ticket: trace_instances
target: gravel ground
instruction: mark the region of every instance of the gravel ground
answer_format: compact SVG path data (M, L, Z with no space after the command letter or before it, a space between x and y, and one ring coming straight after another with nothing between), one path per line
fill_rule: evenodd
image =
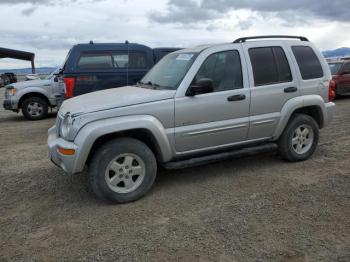
M309 161L294 164L283 162L274 153L221 162L207 166L176 171L161 171L151 192L144 198L134 203L123 205L111 205L100 202L86 191L86 180L84 174L71 178L66 176L48 160L46 144L47 130L55 121L54 113L49 119L38 122L28 122L20 115L0 109L0 261L238 261L350 261L350 98L344 98L337 101L336 115L333 124L322 131L320 145L314 156ZM2 106L3 88L0 92L0 102Z

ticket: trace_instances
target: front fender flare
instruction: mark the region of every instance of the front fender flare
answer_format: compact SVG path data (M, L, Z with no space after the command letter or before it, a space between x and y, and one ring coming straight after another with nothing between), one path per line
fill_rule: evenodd
M36 93L45 96L50 103L51 103L50 97L50 93L46 90L42 88L38 87L27 87L23 89L20 89L16 95L17 97L18 95L18 100L19 102L22 98L24 96L31 93Z
M79 148L77 153L74 170L74 174L80 172L83 170L93 145L97 139L105 135L131 130L140 129L149 131L153 136L160 152L160 161L165 162L170 161L173 155L172 148L168 139L166 130L158 119L152 116L146 115L137 115L135 116L126 116L95 121L87 124L81 128L75 138L74 142Z

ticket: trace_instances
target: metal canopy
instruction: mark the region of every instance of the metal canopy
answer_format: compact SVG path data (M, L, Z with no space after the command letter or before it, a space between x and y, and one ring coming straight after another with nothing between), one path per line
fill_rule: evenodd
M34 64L35 54L33 53L22 51L4 48L1 48L0 46L0 59L3 58L10 58L29 61L31 62L32 70L32 72L35 73L35 66Z

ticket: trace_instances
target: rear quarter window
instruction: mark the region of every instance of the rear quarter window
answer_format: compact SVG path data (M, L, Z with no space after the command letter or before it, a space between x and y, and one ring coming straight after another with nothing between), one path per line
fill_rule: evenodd
M320 62L317 56L311 47L307 46L292 46L292 51L297 61L301 75L303 80L315 79L323 77L323 70Z
M148 67L147 66L147 58L145 53L143 52L130 52L129 54L127 53L119 53L113 54L114 67L117 68L141 69Z

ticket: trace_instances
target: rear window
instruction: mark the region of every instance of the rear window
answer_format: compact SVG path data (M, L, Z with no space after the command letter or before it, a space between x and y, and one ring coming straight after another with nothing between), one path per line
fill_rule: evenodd
M113 68L112 57L110 54L83 54L80 58L78 63L78 67L82 69L108 69Z
M320 62L318 58L312 48L308 46L294 46L293 45L292 50L297 61L303 80L315 79L323 77L323 70Z
M255 87L256 86L266 85L293 81L292 80L292 76L289 64L286 56L283 49L280 47L261 47L257 48L249 48L249 54L253 70Z

